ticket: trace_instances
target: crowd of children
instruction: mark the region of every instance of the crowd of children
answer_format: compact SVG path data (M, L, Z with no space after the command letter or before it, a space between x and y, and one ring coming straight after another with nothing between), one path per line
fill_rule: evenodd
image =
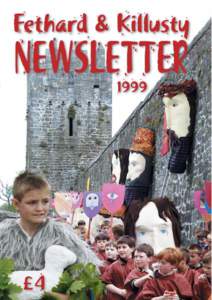
M210 299L211 293L211 260L210 233L206 231L200 231L197 236L197 244L192 244L187 248L166 248L154 255L153 247L147 244L141 244L135 247L135 241L132 237L124 235L122 230L122 236L112 241L109 236L109 229L104 226L104 230L96 236L93 248L99 258L102 260L103 264L100 268L102 281L106 284L106 292L103 300L119 300L123 299L132 300L174 300L183 299L206 300Z
M13 190L13 203L20 215L20 219L8 219L0 223L0 258L8 257L14 260L16 270L39 270L43 268L45 263L44 256L46 249L52 245L58 244L67 247L76 254L79 262L92 262L99 266L101 261L100 271L102 280L106 286L106 292L104 296L104 300L178 300L184 299L205 300L211 299L211 236L210 231L196 231L197 242L186 248L166 248L155 254L151 245L145 244L135 245L135 239L124 234L123 226L117 225L110 229L110 221L103 222L93 244L86 243L88 236L85 221L79 221L77 225L77 235L69 224L55 221L48 217L50 198L50 189L48 183L41 177L29 172L24 172L15 179Z

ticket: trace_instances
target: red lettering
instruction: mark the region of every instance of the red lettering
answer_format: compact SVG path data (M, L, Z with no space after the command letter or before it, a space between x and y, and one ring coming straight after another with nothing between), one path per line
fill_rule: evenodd
M34 289L30 287L32 283L31 284L31 280L30 283L28 280L30 280L33 278L31 276L27 276L26 278L25 276L24 286L24 290L32 290Z
M173 17L171 21L171 30L172 32L177 33L178 32L177 25L178 25L177 18L175 17Z
M59 32L66 32L66 24L65 20L62 20L58 22L56 26L56 31ZM72 20L74 21L69 21L71 22L71 26L74 26L72 25L78 21L76 20Z
M180 69L181 69L184 74L187 72L187 71L183 64L183 60L184 60L187 54L188 50L188 46L186 42L187 41L181 40L179 41L175 41L173 42L174 52L174 69L173 67L174 72L179 73ZM183 50L183 51L180 50L184 49Z
M69 73L71 64L71 54L73 47L73 41L70 41L68 55L67 55L64 41L60 41L59 44L58 50L55 49L55 41L51 40L49 44L49 48L52 64L52 68L55 73L58 71L60 61L62 58L64 72Z
M93 40L92 42L91 40L91 67L90 69L91 73L101 73L105 72L105 69L103 68L98 68L97 63L97 42Z
M119 44L119 42L117 41L111 41L107 43L107 49L106 60L107 72L112 73L118 72L119 70L119 68L113 68L113 60L115 59L119 59L119 55L113 55L112 50L113 50L113 46Z
M76 73L80 73L85 72L88 66L88 58L86 54L82 49L82 47L85 43L87 45L88 42L86 41L82 41L78 43L75 49L76 56L81 60L82 64L81 68L76 68L75 71Z
M24 24L24 22L22 21L20 21L20 17L24 16L26 14L23 13L19 13L21 14L15 14L14 17L14 31L17 32L21 32L19 26L20 24Z
M181 26L181 20L179 23L179 30L182 32L184 32L184 38L187 39L188 37L190 24L189 20L185 20L184 24L185 25Z
M126 61L127 65L126 72L129 73L133 72L134 47L145 47L144 64L144 72L149 74L151 67L151 47L157 44L152 41L141 41L137 42L133 41L108 41L106 49L106 65L98 65L98 48L97 41L94 40L90 42L83 40L85 41L76 42L76 45L74 49L74 41L69 41L69 47L66 46L64 41L59 41L58 48L54 39L49 42L49 50L53 73L58 72L60 66L62 67L64 72L69 73L71 69L72 57L72 53L75 52L75 55L81 63L80 66L77 66L74 71L77 73L84 73L90 66L90 73L103 73L107 71L109 73L116 73L121 69L114 66L114 60L119 60L120 56L113 53L115 46L119 45L122 47L126 47L127 53ZM41 64L41 60L46 60L46 55L40 54L41 47L47 43L44 41L36 41L33 45L29 40L26 45L27 47L25 50L23 41L17 41L15 45L15 70L17 74L20 70L18 65L21 63L26 73L30 73L31 69L38 73L46 72L46 66ZM168 41L160 41L158 44L158 72L165 73L171 71L177 73L181 72L186 73L186 69L183 63L188 51L187 41L181 40L179 41L173 41L173 65L170 67L165 67L165 60L170 60L171 56L170 54L165 54L165 47L168 45L172 46L172 42ZM87 52L83 51L83 46L90 47L90 56L89 58Z
M34 26L34 21L32 20L27 20L24 25L24 28L27 33L31 33L32 31L31 27Z
M140 43L139 41L139 45L140 47L144 46L145 48L145 73L149 73L150 71L150 65L151 67L150 60L150 48L151 50L150 46L153 45L155 45L155 42L147 41L141 41Z
M169 55L165 55L164 52L164 46L170 44L170 42L168 41L161 41L160 43L159 41L158 48L159 46L158 53L158 71L162 73L164 73L168 72L172 70L172 68L168 68L168 69L164 67L164 60L166 59L170 59L171 56Z
M166 19L162 21L161 24L161 32L163 33L167 33L169 31L169 27L168 22L170 22Z
M42 23L43 25L41 18L42 17L37 17L36 22L35 20L36 31L40 33L43 32L41 28Z
M130 17L130 15L126 16L128 17L123 18L123 14L121 13L120 12L117 16L117 28L118 32L122 32L123 27L126 31L130 32L130 30L125 22L127 22Z
M32 42L28 41L27 55L26 57L23 50L22 43L19 41L17 41L15 45L15 72L18 73L19 71L19 58L24 68L26 73L29 73L30 71L30 55L31 43Z
M50 20L50 15L48 14L45 15L44 24L44 32L48 32L50 29L53 33L55 30L55 24L53 20Z
M77 26L77 30L80 32L88 33L87 22L87 15L84 13L81 18L83 18L78 22Z
M46 71L46 68L40 68L40 63L38 62L42 59L44 59L47 57L44 55L40 55L39 50L40 50L40 46L46 44L46 42L44 41L36 41L34 44L33 59L34 57L34 71L37 73L41 73Z
M44 275L40 275L42 276L36 281L35 286L36 287L40 287L41 290L44 290L45 288L45 279Z
M126 46L127 48L127 73L131 73L133 70L133 45L137 45L137 42L128 41L124 41L120 44L123 46Z

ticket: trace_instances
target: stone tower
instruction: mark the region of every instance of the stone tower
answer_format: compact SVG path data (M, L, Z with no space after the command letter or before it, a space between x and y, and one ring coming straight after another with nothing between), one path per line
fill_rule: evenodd
M41 171L49 181L54 191L68 191L71 189L77 189L76 185L78 177L97 155L108 143L111 138L112 132L112 77L109 73L93 74L88 71L81 74L75 74L73 70L69 73L64 73L61 67L57 73L53 73L48 52L45 61L42 63L48 71L44 74L29 73L27 80L27 141L26 168ZM99 45L97 52L98 67L105 67L105 51L102 45ZM72 61L71 70L80 65L80 61L76 57L72 57Z

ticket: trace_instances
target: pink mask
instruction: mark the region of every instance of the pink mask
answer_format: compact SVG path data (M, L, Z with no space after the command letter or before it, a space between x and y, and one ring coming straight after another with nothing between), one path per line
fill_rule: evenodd
M118 184L112 183L104 183L102 187L102 199L104 207L112 214L113 214L119 210L122 206L124 201L125 187L126 186Z

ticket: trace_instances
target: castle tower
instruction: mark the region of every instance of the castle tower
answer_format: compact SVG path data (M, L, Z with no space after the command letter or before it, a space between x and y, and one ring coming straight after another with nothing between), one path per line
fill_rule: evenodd
M93 74L88 71L81 74L75 74L73 70L68 74L63 72L62 67L57 73L53 73L51 66L49 54L47 54L46 59L43 63L47 69L46 74L37 74L32 72L28 75L27 82L27 141L26 168L41 171L49 181L54 191L68 191L76 188L77 179L80 174L91 162L97 155L108 143L111 138L112 132L112 76L106 73L98 74ZM98 67L105 67L105 49L99 44L97 54ZM80 61L76 57L72 57L72 61L71 70L80 65Z

